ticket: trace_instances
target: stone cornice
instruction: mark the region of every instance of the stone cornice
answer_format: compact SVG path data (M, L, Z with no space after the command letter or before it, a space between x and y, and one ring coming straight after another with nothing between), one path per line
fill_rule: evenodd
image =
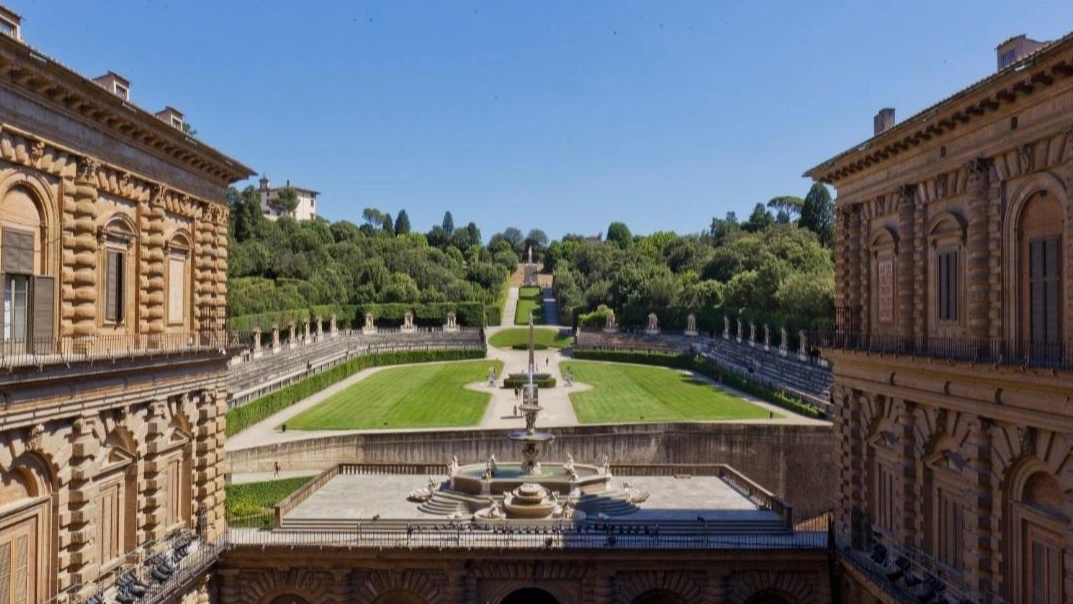
M905 152L945 136L962 125L988 119L997 111L1031 96L1035 92L1048 88L1060 82L1068 83L1073 75L1073 34L1069 34L1008 68L982 80L855 147L846 151L807 171L804 175L817 181L834 184L846 177L878 166Z
M224 222L226 214L219 204L200 198L90 156L85 156L63 146L28 132L0 123L0 160L58 177L74 176L77 171L78 177L92 183L100 192L139 203L149 203L161 205L169 212L186 218L195 219L208 215L215 222Z
M146 111L122 99L45 55L15 40L0 35L0 87L30 99L48 109L85 124L143 152L200 175L210 181L225 186L253 175L253 170L233 159L195 140Z

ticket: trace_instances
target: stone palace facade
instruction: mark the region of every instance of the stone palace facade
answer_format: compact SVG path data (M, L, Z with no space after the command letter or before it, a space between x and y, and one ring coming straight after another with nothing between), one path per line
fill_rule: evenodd
M111 77L90 81L21 42L18 17L4 9L0 46L0 273L4 294L0 368L0 601L22 604L87 595L109 572L134 562L181 530L193 531L210 542L224 530L222 455L227 346L222 330L226 296L227 185L253 174L250 169L189 137L176 125L137 107L128 100L129 82Z
M836 432L841 488L835 521L843 568L842 595L845 602L903 601L931 589L954 601L1054 604L1073 601L1073 244L1073 36L1044 45L1018 36L998 47L1000 71L894 126L892 109L876 116L876 136L806 172L808 177L837 187L836 254L837 331L819 341L835 367Z

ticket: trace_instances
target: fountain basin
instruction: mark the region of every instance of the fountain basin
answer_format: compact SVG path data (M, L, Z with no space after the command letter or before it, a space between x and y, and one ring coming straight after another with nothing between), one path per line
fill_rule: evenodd
M495 475L488 482L489 490L485 493L482 478L486 470L486 464L473 464L462 466L451 476L451 489L473 495L487 494L498 495L517 489L528 483L539 485L548 491L563 496L569 495L571 490L570 475L566 471L562 463L543 463L538 474L525 474L521 463L509 462L497 464ZM574 463L573 467L579 478L578 485L583 493L596 493L605 491L608 479L597 466Z

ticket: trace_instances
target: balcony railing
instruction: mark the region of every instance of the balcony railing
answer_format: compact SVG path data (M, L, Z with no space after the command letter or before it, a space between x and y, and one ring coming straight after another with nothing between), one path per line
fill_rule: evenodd
M976 593L962 582L960 573L942 564L921 550L895 542L877 533L868 551L854 548L847 534L839 532L835 538L835 547L840 558L869 578L871 582L904 604L974 604L978 603L995 604L1009 604L1004 598L991 592L984 594Z
M1073 342L1046 342L997 339L962 338L922 336L907 336L844 331L828 332L810 332L806 334L808 345L823 350L845 350L906 356L922 357L951 361L1014 367L1073 371Z
M196 332L175 332L152 334L100 334L83 337L56 337L0 340L0 368L7 368L79 363L103 360L116 360L140 357L169 356L219 351L225 354L236 348L249 346L251 341L249 334L216 330Z

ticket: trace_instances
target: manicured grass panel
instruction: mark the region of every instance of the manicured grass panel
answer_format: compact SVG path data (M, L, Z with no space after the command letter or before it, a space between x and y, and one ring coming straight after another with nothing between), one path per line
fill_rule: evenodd
M274 506L314 478L314 475L276 480L239 484L229 484L225 486L225 505L229 527L259 527L274 517Z
M530 311L533 313L534 324L540 324L544 323L543 300L542 289L537 287L523 287L519 289L519 296L515 319L515 325L527 325Z
M730 387L752 395L790 411L807 417L822 418L824 413L814 407L777 391L772 390L718 366L699 355L679 355L654 351L620 351L614 350L574 349L573 354L574 358L652 365L688 369L714 379L722 379L723 383Z
M710 384L671 368L613 363L571 361L561 363L560 369L565 373L568 366L573 372L575 381L592 385L592 390L569 394L580 423L608 423L649 421L683 421L769 418L769 411L716 389Z
M390 365L484 358L486 352L481 349L404 351L372 354L358 357L324 372L309 377L297 383L255 400L241 407L230 409L226 415L226 435L230 437L297 402L302 400L366 368L384 365Z
M528 343L528 329L511 328L496 333L489 338L489 344L501 348L527 349ZM573 337L566 335L560 335L560 330L546 329L534 329L534 343L537 349L545 348L562 348L572 345Z
M491 393L466 390L465 385L486 380L489 367L495 367L497 375L503 370L501 361L466 362L402 367L383 370L368 377L287 421L287 429L314 430L437 427L471 426L480 423L491 397Z

